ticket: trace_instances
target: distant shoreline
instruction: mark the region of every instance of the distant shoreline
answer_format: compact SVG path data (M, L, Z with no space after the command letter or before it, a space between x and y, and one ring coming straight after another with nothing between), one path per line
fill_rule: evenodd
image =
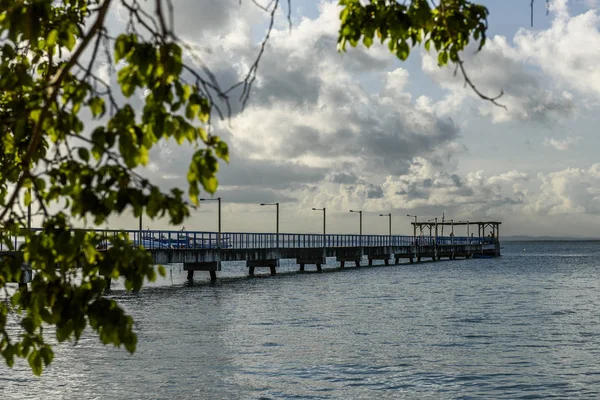
M542 236L538 237L532 236L500 236L500 242L508 242L512 241L517 242L527 242L525 241L534 242L546 241L549 242L600 242L600 238L589 238L581 237L583 238L563 237L554 237Z

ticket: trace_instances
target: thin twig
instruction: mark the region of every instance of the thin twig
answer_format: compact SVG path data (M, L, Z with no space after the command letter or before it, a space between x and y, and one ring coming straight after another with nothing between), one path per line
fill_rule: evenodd
M496 101L505 94L502 89L499 94L494 97L490 97L486 95L479 91L475 85L471 80L468 75L465 69L463 60L459 56L458 59L457 64L465 81L465 84L469 86L481 99L489 101L493 104L506 110L508 110L506 106Z
M274 24L275 17L275 13L278 7L279 0L275 0L274 5L270 14L270 21L268 29L266 34L262 42L258 55L247 74L244 80L243 90L239 100L242 101L242 110L244 109L250 96L250 92L253 84L255 82L256 76L258 70L258 66L263 55L268 41L272 32Z

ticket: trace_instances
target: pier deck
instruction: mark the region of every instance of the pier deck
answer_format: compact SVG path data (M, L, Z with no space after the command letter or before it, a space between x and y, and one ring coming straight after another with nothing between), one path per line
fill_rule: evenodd
M314 265L320 272L328 257L334 257L343 269L348 262L359 267L364 257L371 266L375 260L382 260L387 266L390 262L399 263L399 259L407 259L411 262L420 262L427 259L437 261L443 258L451 259L468 258L475 255L496 257L500 256L500 246L496 227L492 236L482 237L378 235L307 234L273 233L244 233L156 230L98 230L94 231L104 238L99 246L100 250L109 248L114 237L125 234L134 246L142 246L151 254L155 264L183 264L184 270L188 271L188 279L192 281L195 271L209 271L212 280L216 280L216 272L222 269L221 263L229 261L245 261L250 275L254 275L254 269L264 267L270 269L271 274L275 275L280 259L294 259L300 271L304 271L306 265ZM9 253L3 249L0 242L0 252ZM14 248L18 248L18 241L16 237ZM416 234L418 224L414 224ZM32 274L23 274L30 278Z

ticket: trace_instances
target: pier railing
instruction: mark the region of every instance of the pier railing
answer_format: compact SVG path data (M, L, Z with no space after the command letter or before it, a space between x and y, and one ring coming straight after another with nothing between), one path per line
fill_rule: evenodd
M125 231L134 244L140 244L148 249L162 249L166 248L181 249L212 249L216 248L229 249L302 248L347 247L412 246L424 247L448 245L487 244L493 245L495 238L457 237L432 237L426 236L382 235L319 234L265 233L225 232L220 234L216 232L188 231L150 231ZM110 238L121 231L99 231L110 243Z
M493 245L498 241L492 237L458 237L444 236L432 237L428 236L388 235L317 234L273 233L217 232L195 231L148 230L94 230L97 234L101 235L104 239L101 245L105 248L110 247L113 239L120 234L125 234L134 245L140 245L147 249L254 249L277 248L295 248L380 247L385 246L402 247L415 246L419 248L439 246L484 245ZM17 250L21 241L17 235L6 238ZM0 251L9 250L4 240L0 242ZM41 229L32 229L37 232Z

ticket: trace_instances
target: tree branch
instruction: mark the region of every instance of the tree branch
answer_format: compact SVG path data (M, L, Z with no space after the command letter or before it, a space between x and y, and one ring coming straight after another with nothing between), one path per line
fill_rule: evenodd
M482 99L488 101L497 106L503 108L507 110L506 106L502 104L496 101L504 95L504 93L502 89L499 94L494 97L490 97L482 93L475 85L471 80L468 75L465 69L464 65L464 61L458 56L457 66L460 70L463 77L465 81L465 85L467 85Z
M44 121L47 117L51 107L56 101L61 84L69 72L71 68L75 65L85 49L103 25L111 0L105 0L98 12L98 17L88 32L82 40L79 46L69 59L57 72L54 79L50 82L45 103L41 111L40 116L33 130L31 141L23 158L22 165L29 169L28 165L31 160L32 154L38 149L43 133L42 129ZM17 183L13 194L0 214L0 220L3 220L6 215L11 209L25 180L27 174L22 174Z

